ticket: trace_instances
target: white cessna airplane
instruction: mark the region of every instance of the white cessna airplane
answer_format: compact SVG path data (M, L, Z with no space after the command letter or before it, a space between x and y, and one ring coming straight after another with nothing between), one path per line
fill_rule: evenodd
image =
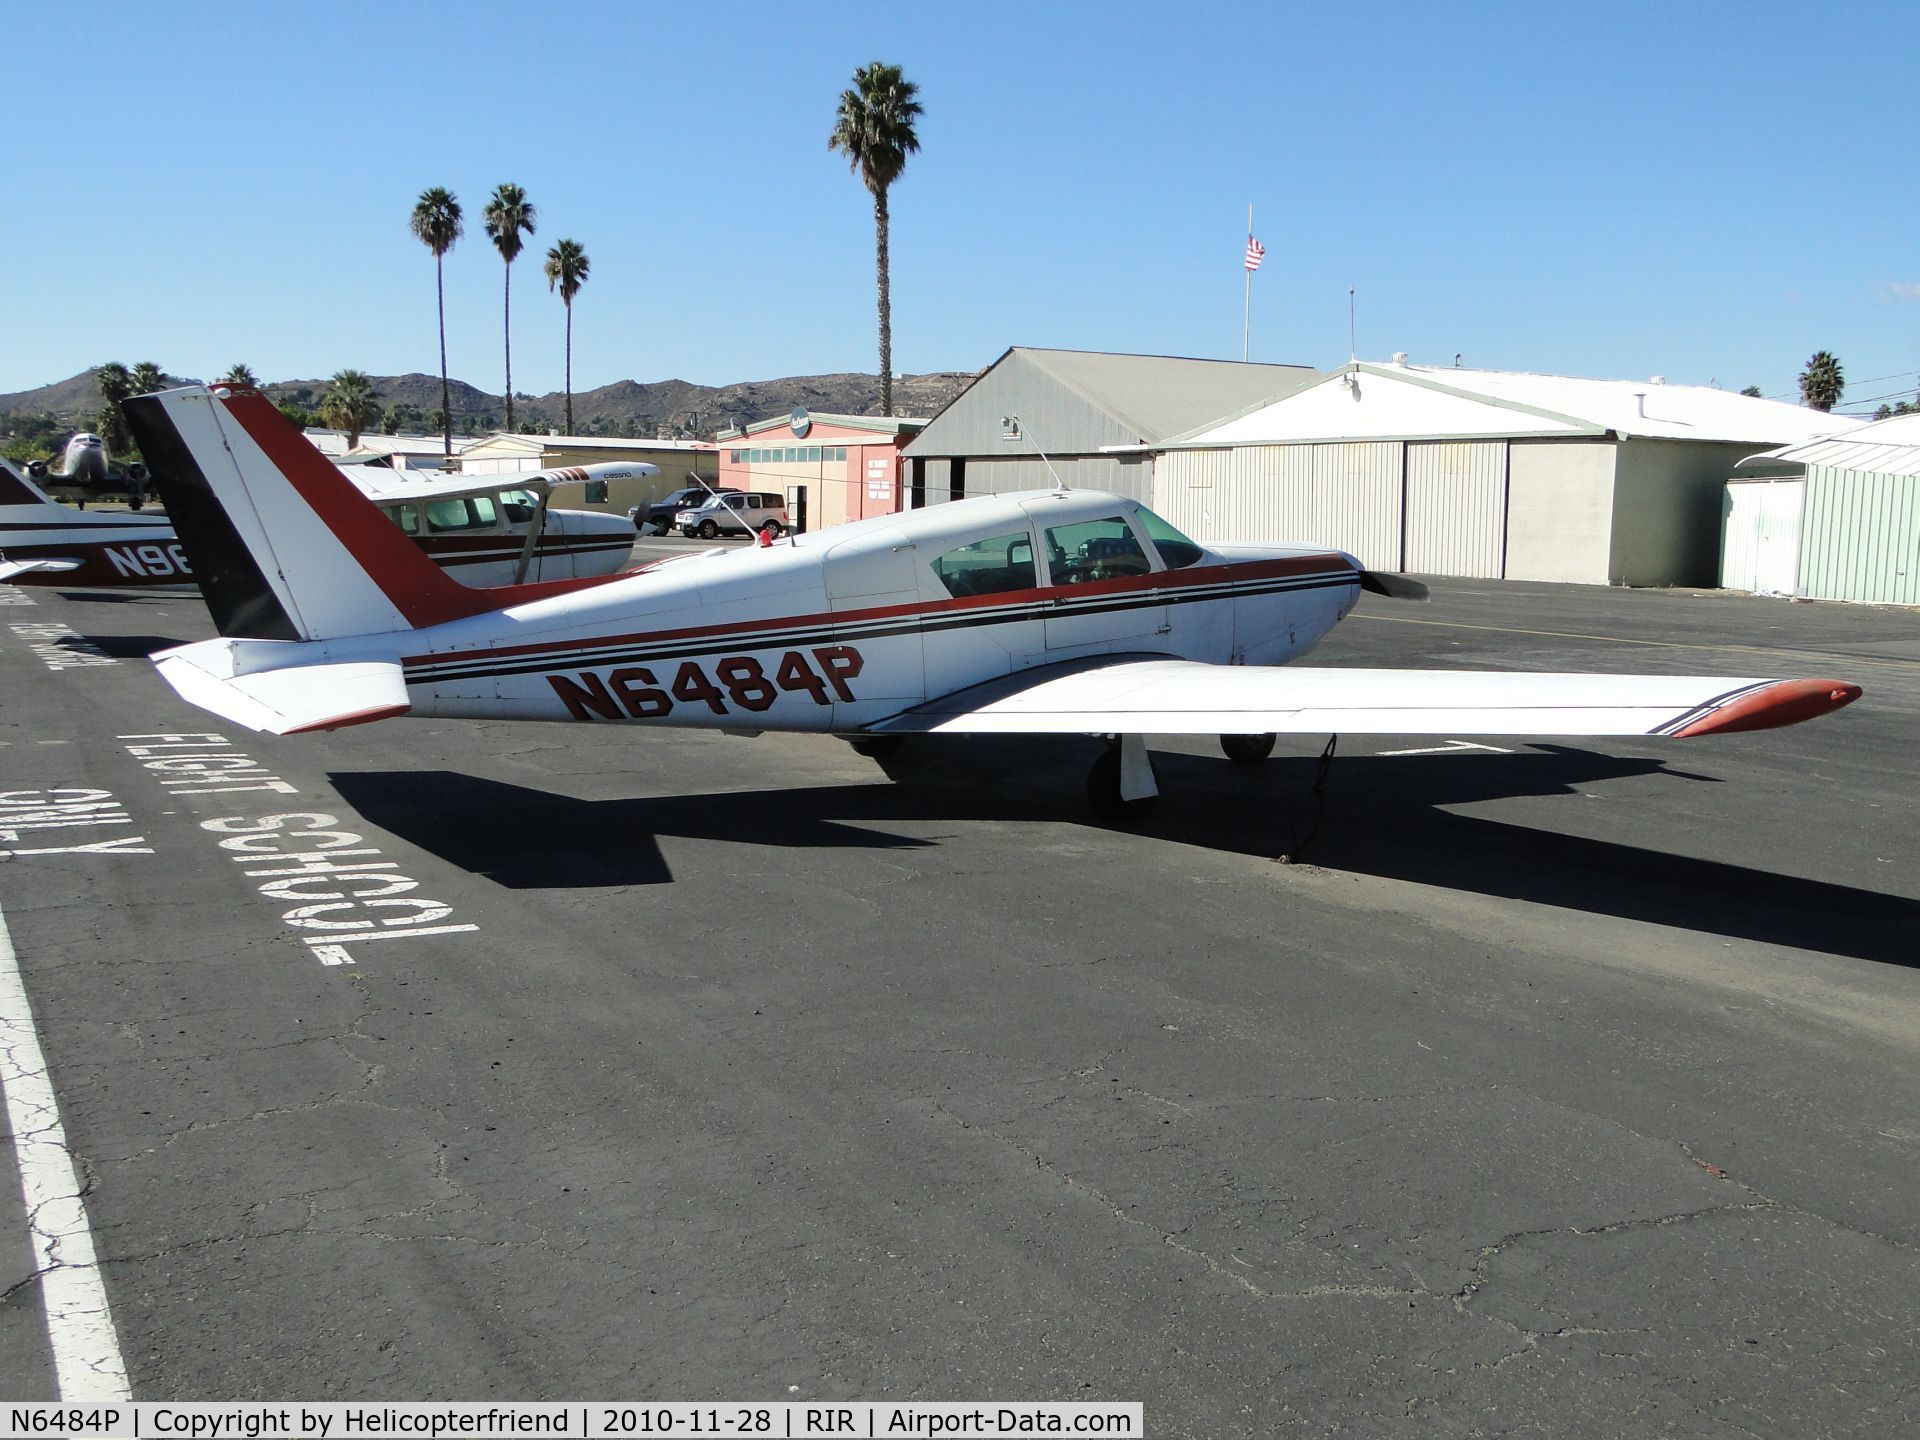
M1302 547L1195 544L1135 501L1066 489L984 497L850 524L772 544L678 556L617 578L467 590L436 569L265 400L251 391L185 387L129 401L128 415L177 523L223 637L157 653L158 669L184 698L230 721L274 734L326 730L405 715L838 733L873 747L909 733L1087 733L1118 737L1088 784L1103 809L1143 802L1157 793L1143 738L1150 733L1216 733L1237 758L1263 758L1275 732L1693 736L1795 723L1851 703L1860 688L1834 680L1280 667L1310 651L1369 588L1395 589L1341 553Z
M657 473L657 466L633 461L534 472L409 482L402 472L355 466L352 481L423 551L467 586L493 586L520 580L607 576L629 562L636 532L625 516L548 506L555 488L566 483L618 479ZM77 510L57 502L36 482L0 458L0 580L88 589L186 585L195 578L170 516Z

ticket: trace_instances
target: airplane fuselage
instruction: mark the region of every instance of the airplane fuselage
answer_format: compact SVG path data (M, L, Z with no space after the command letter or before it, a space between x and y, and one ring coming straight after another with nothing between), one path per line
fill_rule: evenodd
M1135 502L1083 490L981 498L848 525L772 545L674 558L602 587L400 634L314 644L315 658L400 660L415 716L637 723L742 730L855 731L933 698L1032 668L1091 656L1134 653L1226 664L1277 665L1306 654L1353 606L1360 591L1359 565L1338 551L1267 547L1161 549L1141 522ZM940 565L984 546L1016 566L981 565L943 578ZM1056 537L1092 533L1080 548L1127 548L1126 556L1101 560L1064 552Z
M95 486L105 484L109 477L108 455L104 443L98 435L86 431L72 436L63 450L61 473L51 478L62 484Z
M9 467L0 466L0 567L44 560L60 562L58 567L9 574L8 583L81 589L185 585L194 583L193 571L169 517L74 509L59 503ZM485 510L475 509L469 494L447 498L425 498L418 502L382 501L382 508L434 561L465 585L483 587L509 583L522 576L535 580L611 575L630 555L635 533L626 518L585 511L549 509L530 555L526 555L527 520L512 520L488 499Z

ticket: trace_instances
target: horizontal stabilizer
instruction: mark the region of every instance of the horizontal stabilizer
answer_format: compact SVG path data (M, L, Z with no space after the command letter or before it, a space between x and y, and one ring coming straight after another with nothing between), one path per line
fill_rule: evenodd
M1678 738L1791 724L1840 708L1859 696L1859 687L1836 680L1778 680L1726 677L1230 666L1134 655L1098 658L1024 672L936 700L870 727L875 732L1227 734L1263 733L1593 736L1658 735Z
M288 642L213 640L162 652L153 657L161 674L184 700L250 729L278 734L336 729L406 714L411 707L400 663L388 660L299 663L297 653L310 647Z
M49 557L24 560L7 560L0 556L0 582L18 575L32 572L55 573L78 569L82 563L79 559Z

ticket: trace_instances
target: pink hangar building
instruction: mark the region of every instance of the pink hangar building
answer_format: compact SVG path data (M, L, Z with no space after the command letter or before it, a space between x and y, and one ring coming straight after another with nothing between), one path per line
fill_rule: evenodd
M718 486L750 492L769 491L784 494L794 528L814 530L900 510L906 506L902 449L927 423L921 419L810 413L798 407L788 416L720 430L715 440L719 449Z

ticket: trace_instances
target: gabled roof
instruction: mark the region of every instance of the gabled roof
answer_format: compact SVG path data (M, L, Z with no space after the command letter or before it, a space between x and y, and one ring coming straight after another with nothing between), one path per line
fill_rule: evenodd
M893 436L923 428L927 421L919 418L880 416L859 416L813 411L809 411L808 416L813 422ZM717 441L724 442L791 425L792 417L788 414L753 422L744 427L729 426L717 432Z
M1795 442L1849 427L1855 422L1799 406L1745 396L1711 387L1507 372L1355 362L1276 401L1176 438L1183 446L1375 439L1605 435L1758 444Z
M508 452L538 454L547 450L568 449L687 451L711 450L715 447L710 442L625 438L586 435L576 436L528 434L516 432L494 432L481 440L469 442L470 447L491 453Z
M1164 439L1275 396L1312 377L1312 367L1179 357L1012 347L999 363L1017 355L1118 420L1125 428L1147 442Z
M303 434L324 454L337 458L349 454L368 456L413 455L440 457L444 455L444 440L442 435L403 434L390 436L376 432L362 432L357 448L349 453L346 432L323 427L307 427ZM454 437L452 453L456 456L479 442L469 437Z
M1920 414L1894 416L1748 458L1753 462L1788 461L1872 474L1897 475L1920 475Z

